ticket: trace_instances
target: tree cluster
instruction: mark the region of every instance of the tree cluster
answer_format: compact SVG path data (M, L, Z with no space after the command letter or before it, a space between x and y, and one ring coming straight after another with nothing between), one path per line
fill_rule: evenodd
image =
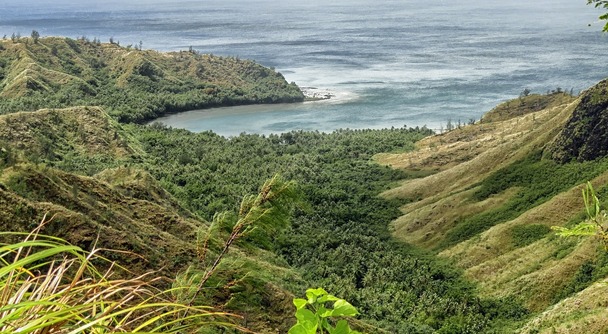
M131 130L151 159L145 166L164 186L189 209L210 220L213 212L228 210L235 207L241 196L255 189L258 181L278 172L288 179L297 181L310 208L297 211L290 228L275 237L273 242L257 245L273 250L300 271L310 286L321 286L354 304L365 319L393 333L468 332L486 330L499 318L520 319L528 312L514 301L498 300L480 300L475 296L474 287L463 279L460 271L437 259L393 240L388 229L389 223L399 215L399 203L378 197L379 193L406 176L401 172L369 162L375 153L412 148L414 141L430 133L428 129L342 130L330 133L296 131L279 135L243 135L227 139L209 132L194 134L187 131L170 129L158 124L148 127L132 126Z

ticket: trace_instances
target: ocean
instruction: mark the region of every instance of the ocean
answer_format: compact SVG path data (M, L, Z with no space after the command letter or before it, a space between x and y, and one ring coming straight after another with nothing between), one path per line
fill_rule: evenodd
M110 37L124 45L142 43L143 48L164 51L194 49L202 53L247 58L280 71L289 82L294 81L301 86L329 90L334 96L331 100L293 104L231 107L181 113L158 119L167 125L198 131L210 130L225 136L233 136L243 132L265 134L299 130L330 131L341 128L380 128L410 126L425 126L435 129L443 129L449 120L454 124L475 120L501 102L518 96L526 88L540 94L559 88L577 93L608 76L608 36L601 32L602 23L596 19L602 12L587 5L585 0L516 0L512 1L482 0L449 1L445 0L373 0L295 1L245 0L167 1L154 0L118 1L65 0L49 1L0 1L0 35L20 34L27 37L34 28L43 36L89 37L108 41Z

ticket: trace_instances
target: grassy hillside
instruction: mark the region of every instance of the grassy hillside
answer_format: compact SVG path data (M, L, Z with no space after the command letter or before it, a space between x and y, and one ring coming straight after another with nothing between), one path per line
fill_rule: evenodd
M501 121L535 112L569 102L573 101L576 97L563 92L556 92L545 95L535 94L521 96L517 99L510 100L502 103L490 111L483 115L481 122L490 122Z
M209 223L181 206L145 168L146 154L137 140L98 107L76 107L67 109L16 113L0 116L0 169L0 230L30 232L44 216L53 217L44 228L43 233L61 237L88 250L94 246L114 250L103 254L137 275L151 270L168 279L160 283L168 286L178 273L192 265L199 266L197 242L199 235L208 229ZM205 304L242 315L241 323L261 333L287 330L292 311L291 294L287 288L298 286L306 287L299 275L282 260L270 252L240 243L231 252L213 280L214 287L207 292Z
M376 155L376 160L402 170L434 172L431 176L407 181L383 194L387 197L411 201L401 207L402 215L392 223L392 233L397 238L435 252L456 262L469 278L478 282L481 296L504 297L522 302L531 311L540 315L522 328L525 333L547 332L588 333L586 324L603 315L608 298L597 293L598 285L590 285L608 275L607 257L602 246L595 239L564 239L555 236L549 227L570 225L585 219L581 190L587 179L603 191L608 181L608 160L600 155L592 161L559 163L552 160L549 153L568 129L574 126L583 129L591 125L580 121L579 113L589 109L589 98L604 86L600 83L575 100L565 97L548 103L546 108L516 117L517 112L501 111L509 117L496 117L496 109L483 122L422 140L414 152ZM504 104L497 109L520 106L520 102L516 100ZM608 323L594 322L597 332L606 330Z
M106 257L125 267L135 275L153 271L166 279L158 284L168 287L178 272L183 272L191 265L197 266L197 236L208 229L208 223L194 216L177 205L174 199L161 188L153 178L143 170L125 167L107 170L93 177L81 176L60 171L46 166L20 163L4 169L0 177L0 228L4 231L30 232L44 215L52 218L42 231L46 234L61 237L85 249L91 249L94 244L98 247L111 250L103 253ZM284 321L291 318L291 300L293 296L285 287L297 286L302 279L282 261L271 253L259 249L238 247L233 249L219 269L206 293L204 304L241 315L239 322L260 333L286 331L290 323Z
M0 40L0 114L21 111L30 111L46 108L60 108L85 105L103 107L118 120L140 122L167 113L207 107L244 104L290 102L303 101L304 95L294 83L288 84L281 74L257 64L253 61L207 55L184 51L165 53L79 39L49 37L36 40L25 38Z

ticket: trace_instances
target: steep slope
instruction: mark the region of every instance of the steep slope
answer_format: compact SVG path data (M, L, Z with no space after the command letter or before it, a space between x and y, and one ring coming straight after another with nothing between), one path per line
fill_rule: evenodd
M50 37L34 41L28 37L15 40L0 40L0 114L19 111L31 111L44 108L61 108L80 105L101 106L120 121L141 121L157 117L165 113L216 106L261 103L296 102L304 99L302 92L294 83L288 84L281 74L248 60L199 54L193 51L185 51L165 53L91 41L80 39Z
M196 238L196 231L204 225L196 220L182 216L173 208L170 201L150 201L130 196L122 189L113 187L99 179L68 174L48 167L25 164L18 164L3 170L0 181L4 188L0 194L3 202L0 220L3 230L15 230L27 232L46 214L54 219L45 227L44 233L64 237L70 242L90 248L97 240L102 247L133 253L121 256L121 262L134 272L141 273L146 270L161 269L168 275L185 266L195 252L194 245L188 241ZM104 172L106 177L123 172L120 170ZM140 178L145 178L145 172L139 171ZM154 197L150 192L146 197ZM135 178L133 182L141 181Z
M551 334L555 333L562 334L578 333L582 334L587 333L603 333L608 327L608 317L606 317L606 308L608 305L608 301L605 296L607 280L603 280L594 284L573 296L566 299L549 308L548 310L540 314L526 324L520 332L527 334L537 333L542 334Z
M408 181L384 194L387 198L397 198L409 202L402 207L403 216L392 223L393 235L402 240L437 252L441 256L452 259L465 270L465 275L479 283L480 295L488 297L504 297L523 302L532 312L541 312L574 292L582 290L592 282L605 275L604 250L594 239L566 240L556 237L550 230L551 225L566 226L584 219L581 195L582 184L589 179L601 190L608 182L608 164L605 159L582 163L575 162L560 164L543 157L543 151L572 124L576 111L586 107L588 93L577 99L561 99L559 103L550 103L547 108L521 116L512 116L516 111L502 111L507 117L489 118L497 121L480 123L428 138L420 142L416 151L403 154L383 154L376 157L379 162L409 171L427 170L435 173L426 177ZM571 326L581 326L585 320L583 316L556 314L576 309L573 305L556 307L550 318L554 320L549 327L556 325L558 318L569 317ZM586 314L596 314L608 298L600 297L596 304L586 301L590 308ZM566 299L560 303L568 305L577 299ZM603 82L589 91L601 89ZM549 320L543 320L545 328ZM516 99L512 106L519 105Z
M41 232L61 237L86 249L91 249L93 245L110 250L103 254L136 274L153 271L167 278L162 284L169 284L171 279L191 265L200 267L198 237L207 231L209 224L182 207L150 174L136 165L147 158L139 148L140 144L99 107L76 107L67 109L17 113L0 117L0 230L30 232L45 216L50 220ZM272 253L245 244L233 247L214 279L214 289L209 289L207 303L242 316L242 324L260 333L286 332L290 323L293 295L284 287L302 284L299 275ZM72 169L78 173L65 172Z
M382 154L375 157L378 161L396 168L411 170L427 170L439 172L426 178L411 180L385 194L390 197L413 199L423 199L410 205L417 207L429 202L435 202L446 194L460 192L482 180L496 170L524 157L533 151L541 148L557 134L572 112L574 105L562 105L553 108L514 118L504 121L471 125L442 134L426 138L417 144L417 150L403 154Z

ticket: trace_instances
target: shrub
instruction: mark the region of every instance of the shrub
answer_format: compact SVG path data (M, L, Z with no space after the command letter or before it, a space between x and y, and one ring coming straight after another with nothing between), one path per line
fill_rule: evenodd
M551 230L548 226L539 224L533 224L531 225L523 225L515 226L511 231L512 240L514 245L518 247L523 247L533 243L536 241L541 239L547 235Z

